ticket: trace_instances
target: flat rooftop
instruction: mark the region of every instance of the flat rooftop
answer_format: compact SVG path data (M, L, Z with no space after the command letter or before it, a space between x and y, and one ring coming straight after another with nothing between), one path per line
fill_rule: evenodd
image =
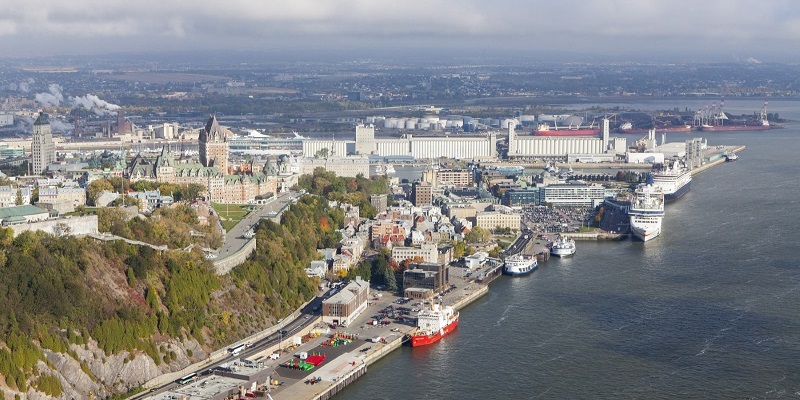
M237 391L237 387L243 383L241 380L213 375L208 376L200 379L196 382L191 384L185 385L167 392L161 393L155 396L151 396L150 399L155 400L168 400L175 399L198 400L215 400Z

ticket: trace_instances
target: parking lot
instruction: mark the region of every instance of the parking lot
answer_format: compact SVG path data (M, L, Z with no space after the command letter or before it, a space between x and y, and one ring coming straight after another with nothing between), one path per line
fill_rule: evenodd
M581 227L590 225L595 214L594 208L567 207L538 207L523 211L523 222L528 229L537 232L554 232L571 233L580 232Z

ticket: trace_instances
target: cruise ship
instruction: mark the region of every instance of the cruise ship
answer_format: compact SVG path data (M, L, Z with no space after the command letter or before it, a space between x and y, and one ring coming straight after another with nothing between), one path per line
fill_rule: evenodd
M505 261L503 272L508 275L523 275L531 272L538 267L538 261L535 255L516 254L508 257Z
M417 330L411 334L411 346L416 347L431 344L436 342L457 328L459 317L459 313L449 306L441 308L439 304L433 304L429 310L424 309L420 311L417 317Z
M660 235L661 231L662 221L664 214L664 195L659 187L648 184L640 184L635 191L635 197L631 204L628 213L630 217L630 229L634 236L645 242L646 242Z
M550 250L551 254L555 256L562 257L569 256L575 254L576 250L575 240L561 234L557 239L552 245Z
M673 201L681 197L690 189L691 178L691 172L686 168L680 165L677 160L669 167L661 170L653 171L651 174L654 187L660 188L666 201Z

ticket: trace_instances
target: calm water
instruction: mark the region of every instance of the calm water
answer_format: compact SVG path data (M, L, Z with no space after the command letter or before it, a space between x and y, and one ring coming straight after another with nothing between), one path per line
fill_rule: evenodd
M578 242L578 253L570 259L548 261L530 276L512 279L504 277L493 283L489 294L463 310L458 331L428 348L402 348L369 368L369 373L339 395L337 399L381 399L686 398L799 398L800 394L800 248L800 129L793 127L767 133L730 133L709 135L709 144L746 144L738 162L722 165L695 177L690 193L667 208L662 236L651 242ZM693 137L696 133L668 137L670 141Z

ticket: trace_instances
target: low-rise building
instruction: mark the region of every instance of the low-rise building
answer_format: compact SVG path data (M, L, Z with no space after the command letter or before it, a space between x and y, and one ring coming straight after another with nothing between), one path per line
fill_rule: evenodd
M174 199L170 196L163 196L158 189L152 191L136 192L131 193L128 195L135 198L140 201L140 208L143 209L153 210L154 209L163 206L168 206L174 203Z
M368 303L369 283L356 276L356 280L350 282L340 291L327 299L323 300L322 307L322 322L330 324L335 324L347 326L365 310Z
M479 212L476 216L476 226L486 229L494 230L497 229L502 229L519 230L521 225L521 215L517 213L505 213L494 211L489 211L485 212Z
M405 297L410 297L421 294L420 289L427 289L434 293L439 293L448 288L449 282L449 267L438 263L429 263L411 263L403 275L403 288ZM408 290L415 287L418 290Z
M311 174L317 168L322 168L329 172L334 172L337 176L348 177L355 177L359 174L366 177L369 177L369 158L366 156L352 156L344 157L333 156L324 158L307 158L303 160L302 167L302 174Z
M86 191L81 188L53 188L41 187L39 190L39 202L43 203L52 204L64 203L72 206L73 208L86 205Z
M537 188L532 188L530 189L518 189L508 190L504 192L502 204L506 206L518 206L541 205L540 196L540 190Z
M0 186L0 207L8 207L18 205L23 205L30 204L32 191L31 189L26 187L22 188L17 188L10 186Z
M407 260L422 260L427 263L434 263L438 262L438 252L437 245L433 243L424 243L418 246L408 247L401 247L397 246L392 248L392 257L397 263Z
M582 182L573 182L575 183L551 184L541 188L540 198L543 204L558 207L594 207L602 203L605 197L605 188L601 185Z
M45 209L31 205L20 205L4 208L0 208L0 224L5 227L6 226L28 223L45 220L50 217L50 212Z

